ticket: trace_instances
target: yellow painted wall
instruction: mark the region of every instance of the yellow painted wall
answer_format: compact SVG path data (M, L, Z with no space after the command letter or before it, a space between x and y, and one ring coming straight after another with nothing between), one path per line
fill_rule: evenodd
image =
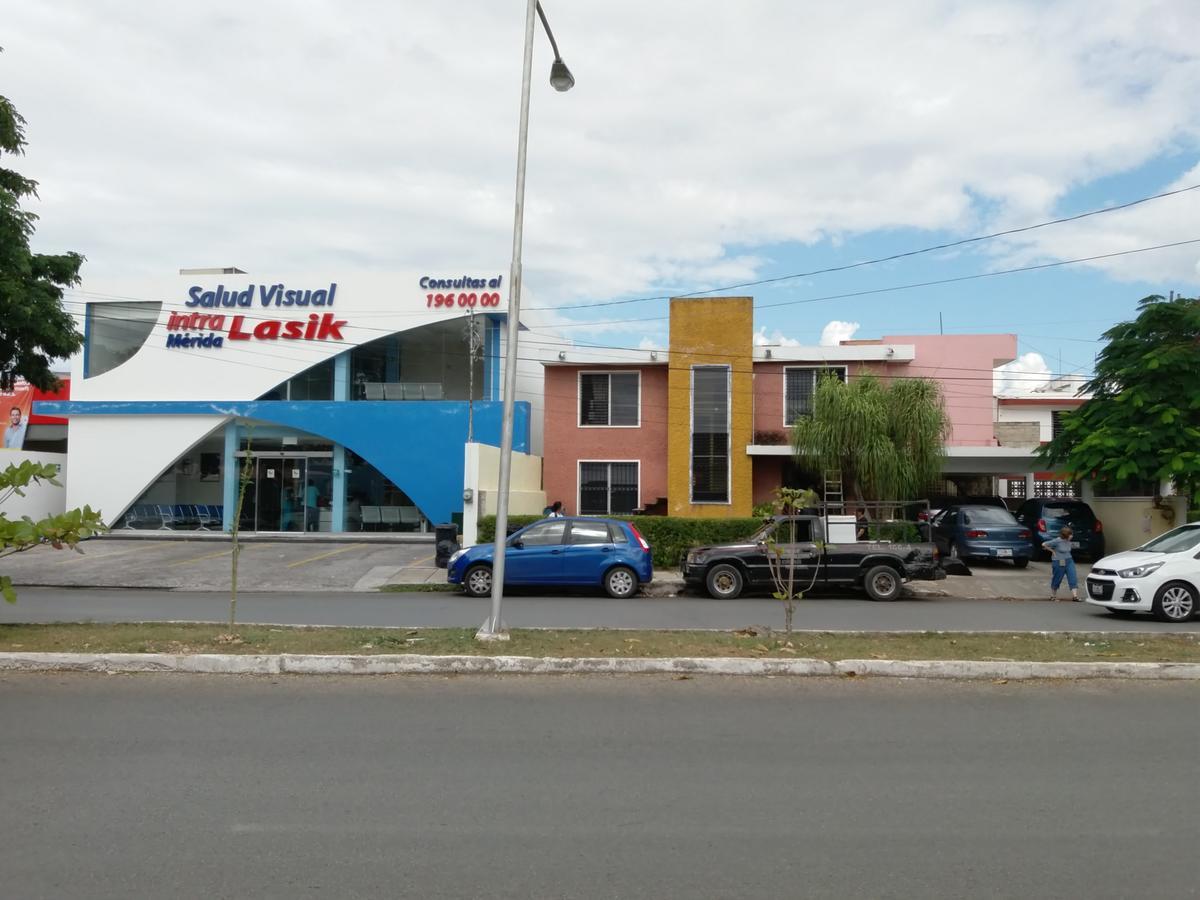
M1165 511L1154 507L1152 498L1099 498L1091 497L1087 501L1098 519L1104 524L1106 554L1110 554L1134 548L1186 522L1187 503L1184 497L1172 497L1164 498L1171 511Z
M752 441L753 383L752 379L753 301L749 296L694 299L672 299L670 303L670 364L668 394L668 512L672 515L719 518L750 516L752 508L752 461L745 449ZM691 413L691 368L696 365L730 365L732 378L730 405L731 437L730 504L690 503Z

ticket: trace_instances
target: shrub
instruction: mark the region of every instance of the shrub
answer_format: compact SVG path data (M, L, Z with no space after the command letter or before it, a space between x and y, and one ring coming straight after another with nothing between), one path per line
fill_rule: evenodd
M658 567L677 567L689 549L697 546L733 542L749 537L762 525L762 518L706 519L678 517L644 516L612 516L617 519L632 522L651 546L654 565ZM480 519L478 529L480 542L492 542L495 537L495 516L486 516ZM540 520L542 516L509 516L510 526L524 525Z

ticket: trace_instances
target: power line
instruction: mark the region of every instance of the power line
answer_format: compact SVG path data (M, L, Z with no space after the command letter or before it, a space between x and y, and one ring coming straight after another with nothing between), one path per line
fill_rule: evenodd
M926 247L853 263L711 288L687 293L562 305L547 307L530 306L527 310L589 308L605 307L676 298L694 297L719 291L735 290L801 278L846 271L879 264L1025 232L1131 208L1148 202L1197 190L1200 184L1189 186L1141 198L1121 204L1096 209L1070 216Z

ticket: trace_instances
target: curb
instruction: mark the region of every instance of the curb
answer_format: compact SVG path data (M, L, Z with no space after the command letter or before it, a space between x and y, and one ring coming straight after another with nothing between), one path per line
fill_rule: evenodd
M1087 679L1200 680L1200 663L1074 662L1020 662L941 660L843 660L740 658L572 658L505 656L350 655L335 656L290 654L274 655L208 654L101 653L93 654L0 652L0 672L93 672L106 674L167 673L263 675L522 674L661 674L818 677L845 676L979 680Z

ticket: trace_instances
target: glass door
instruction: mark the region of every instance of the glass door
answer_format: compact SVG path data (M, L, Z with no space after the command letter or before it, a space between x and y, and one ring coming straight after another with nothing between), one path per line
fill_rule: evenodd
M305 531L307 459L302 457L260 457L257 461L255 504L255 527L256 531L271 532Z

